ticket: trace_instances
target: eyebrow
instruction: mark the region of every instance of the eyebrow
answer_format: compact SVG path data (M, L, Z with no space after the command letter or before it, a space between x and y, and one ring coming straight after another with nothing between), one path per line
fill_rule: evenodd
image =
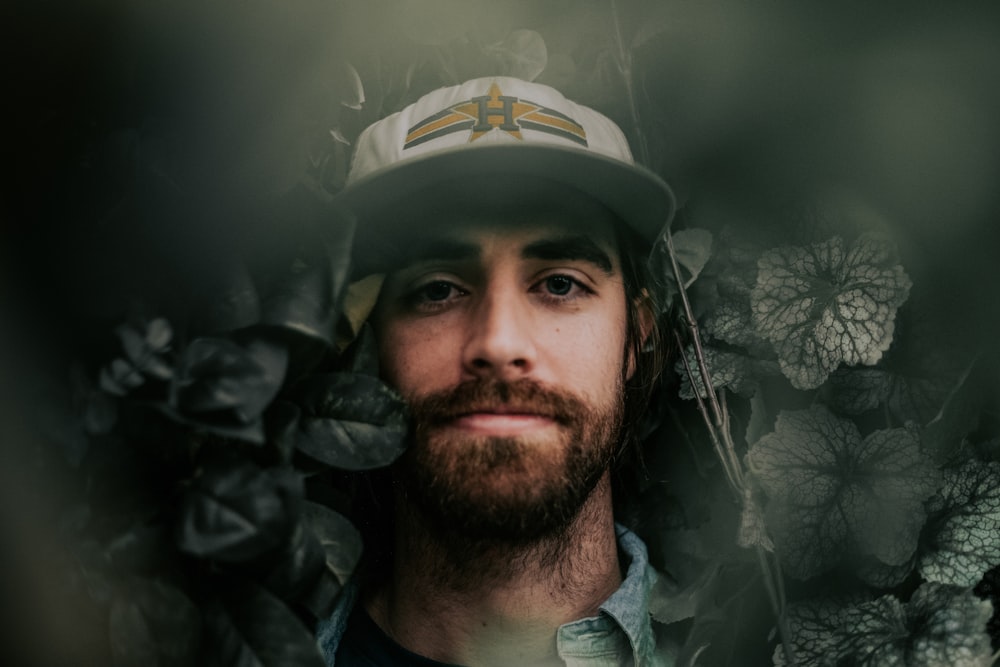
M522 258L527 259L556 260L585 261L595 265L609 275L613 275L613 267L609 255L604 251L589 237L582 235L575 235L556 238L539 240L526 245L522 250Z

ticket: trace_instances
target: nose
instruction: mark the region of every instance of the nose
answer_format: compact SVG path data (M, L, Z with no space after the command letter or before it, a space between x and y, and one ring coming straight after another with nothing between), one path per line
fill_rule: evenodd
M526 376L534 370L536 358L533 327L529 308L522 295L515 289L490 289L469 315L467 334L462 358L464 374L477 379L497 379L510 381Z

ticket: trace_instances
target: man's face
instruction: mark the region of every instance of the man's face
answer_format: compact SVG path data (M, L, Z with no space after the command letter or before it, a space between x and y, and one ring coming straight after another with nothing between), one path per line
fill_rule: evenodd
M617 445L621 417L626 320L626 298L611 222L602 212L586 209L520 216L466 216L426 227L401 268L388 276L374 317L383 376L412 404L416 437L398 469L409 499L434 521L473 536L517 540L548 534L568 525L609 464Z

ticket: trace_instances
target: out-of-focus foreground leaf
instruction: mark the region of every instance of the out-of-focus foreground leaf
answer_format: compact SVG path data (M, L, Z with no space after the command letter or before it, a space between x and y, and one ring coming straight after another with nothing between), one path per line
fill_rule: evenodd
M233 457L221 457L206 463L190 487L182 496L175 529L178 548L186 553L225 562L249 561L280 546L291 532L301 507L303 490L300 475L281 469L263 469L250 462Z
M247 582L232 585L221 591L219 597L205 608L206 630L202 663L208 665L225 665L229 667L283 667L291 665L298 667L323 667L323 662L312 634L283 603L264 590Z
M396 459L404 450L407 431L407 413L402 399L392 390L378 379L368 375L334 373L310 377L298 387L297 395L301 413L297 435L297 445L300 450L315 459L329 465L346 470L363 470L386 466Z

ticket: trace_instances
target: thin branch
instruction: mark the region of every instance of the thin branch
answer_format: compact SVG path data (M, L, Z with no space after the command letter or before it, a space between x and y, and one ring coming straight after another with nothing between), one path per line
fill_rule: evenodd
M732 489L736 494L741 487L738 485L727 459L725 452L704 402L695 384L693 372L683 352L680 356L693 389L693 393L699 410L702 416L714 448ZM674 334L679 346L683 350L683 344L679 334L675 329Z

